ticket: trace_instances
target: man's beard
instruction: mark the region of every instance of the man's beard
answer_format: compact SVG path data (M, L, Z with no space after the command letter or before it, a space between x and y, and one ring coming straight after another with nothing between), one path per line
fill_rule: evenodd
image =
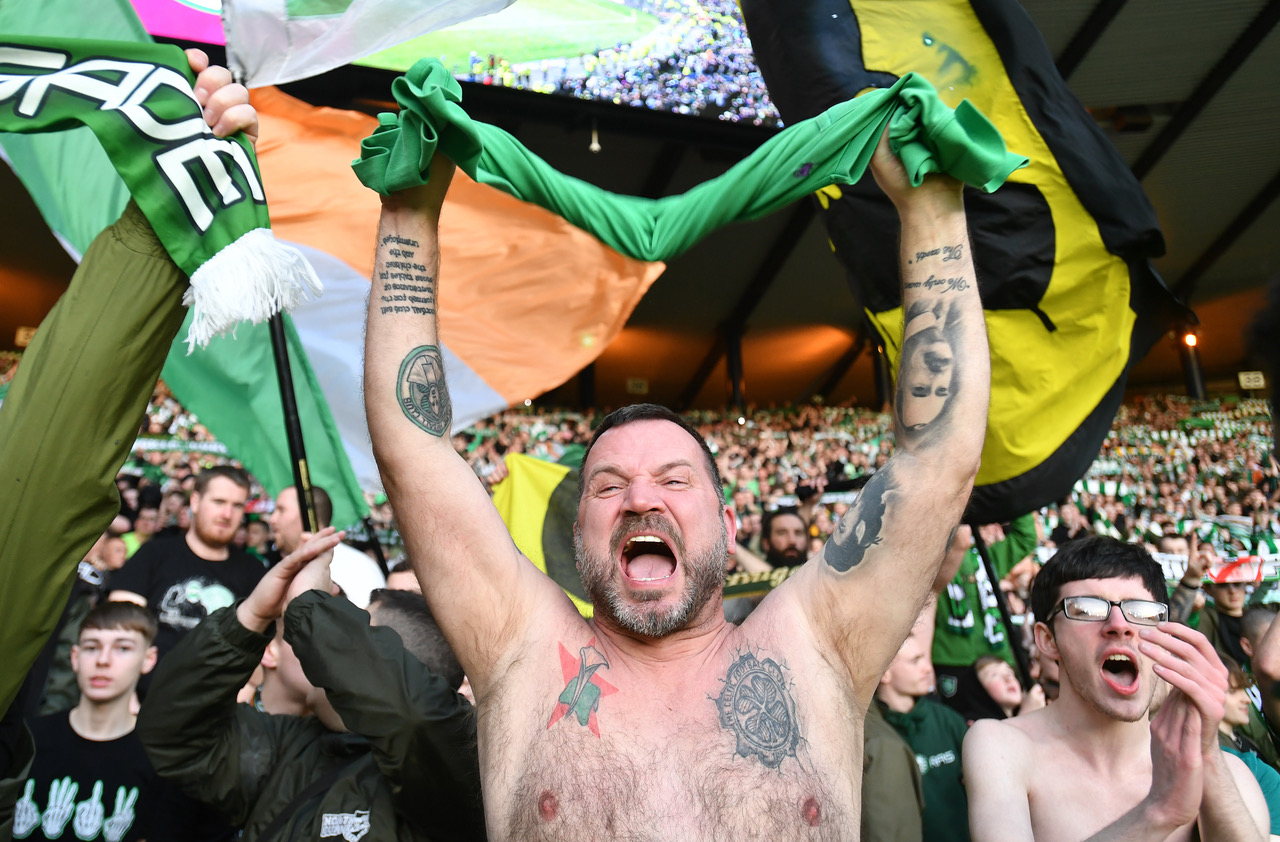
M232 543L238 527L233 525L226 529L225 533L221 531L211 517L207 522L197 515L192 517L192 525L197 537L205 544L211 547L218 548L226 547Z
M771 565L775 567L783 566L790 567L794 567L801 564L806 560L803 554L799 549L793 548L787 548L780 550L775 550L771 548L766 554L766 561Z
M638 635L654 638L664 637L685 627L723 586L725 563L728 553L727 532L722 521L719 539L708 551L692 557L686 556L683 540L663 517L653 514L627 518L615 528L609 542L610 556L602 559L585 548L580 535L575 532L575 561L586 592L596 611L602 612L620 628ZM644 604L661 600L664 595L653 591L642 591L634 597L639 603L627 602L616 579L617 563L622 537L634 531L662 535L674 549L680 565L684 567L685 584L677 603L664 608Z

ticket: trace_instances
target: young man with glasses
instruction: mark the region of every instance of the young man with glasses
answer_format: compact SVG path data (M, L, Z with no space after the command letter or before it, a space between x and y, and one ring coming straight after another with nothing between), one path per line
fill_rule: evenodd
M1037 648L1060 665L1061 685L1058 701L1046 708L1011 720L980 720L970 729L962 750L973 840L1035 840L1039 842L1079 842L1083 840L1265 840L1269 815L1256 782L1240 761L1223 753L1216 742L1227 690L1227 671L1203 634L1169 621L1166 588L1160 566L1140 547L1100 536L1067 543L1041 570L1031 589Z

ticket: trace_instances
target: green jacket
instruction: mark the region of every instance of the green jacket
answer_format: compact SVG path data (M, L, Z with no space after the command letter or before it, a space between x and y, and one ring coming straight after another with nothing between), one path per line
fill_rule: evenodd
M944 704L927 697L918 700L910 713L893 712L877 700L886 721L900 734L914 752L922 776L924 798L923 837L930 842L969 842L967 797L962 780L962 743L968 727L964 719Z
M922 842L922 813L925 808L921 772L913 751L898 732L886 722L880 705L874 702L868 709L864 725L864 743L860 842Z
M999 584L990 582L976 549L970 549L955 577L938 597L932 656L933 664L950 667L968 667L983 655L992 654L1000 657L1016 668L1016 663L1010 643L1010 632L1005 629L995 601L994 589ZM989 545L988 551L997 576L1003 578L1019 562L1034 550L1038 543L1033 514L1028 514L1015 519L1005 540Z
M235 701L236 691L246 683L272 636L244 629L232 607L218 611L186 636L159 666L138 720L138 733L156 770L245 830L243 842L268 842L265 832L279 813L293 805L293 816L268 838L270 842L337 837L383 840L484 840L485 831L476 746L476 721L473 707L407 652L393 629L369 626L369 615L344 600L313 590L294 599L285 615L285 634L311 683L321 687L351 733L331 733L316 718L266 714ZM296 805L295 798L318 779L336 773L325 790Z

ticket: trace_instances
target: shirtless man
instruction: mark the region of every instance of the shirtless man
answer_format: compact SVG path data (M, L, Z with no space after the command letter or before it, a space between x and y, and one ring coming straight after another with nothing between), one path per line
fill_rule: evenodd
M1161 568L1141 547L1095 536L1070 541L1039 571L1032 593L1036 640L1039 650L1060 664L1060 697L1050 706L1013 719L975 721L963 744L964 775L969 795L971 832L974 840L1077 842L1084 840L1265 840L1269 816L1259 788L1243 763L1219 750L1217 736L1227 689L1227 672L1204 635L1168 620L1166 589ZM1147 718L1154 698L1168 692L1155 717Z
M898 454L873 476L827 546L767 597L741 627L724 622L721 594L724 571L735 546L734 512L724 504L718 472L704 441L675 415L651 404L625 408L602 422L584 459L575 536L579 570L596 610L585 621L559 587L519 553L477 477L451 447L449 402L436 327L437 224L453 166L436 157L428 185L384 198L367 329L365 395L375 454L404 539L433 612L470 677L479 709L479 745L488 831L492 840L854 839L858 838L863 719L880 677L917 617L971 489L983 440L989 387L989 360L958 182L933 175L914 190L883 139L873 161L873 173L900 213L904 304L943 313L936 321L947 343L949 381L930 417L906 430L899 417Z

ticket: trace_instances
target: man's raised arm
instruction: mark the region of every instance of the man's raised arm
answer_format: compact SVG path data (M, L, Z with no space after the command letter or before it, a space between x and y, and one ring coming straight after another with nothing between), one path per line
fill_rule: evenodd
M818 557L807 565L791 589L813 624L813 634L840 654L853 675L858 694L867 699L920 610L969 497L984 439L990 380L990 367L984 322L970 250L960 183L948 177L929 175L921 186L912 188L898 159L890 151L885 136L876 151L871 168L877 182L897 208L901 223L901 271L904 330L894 406L897 451L884 468L875 472Z
M432 610L478 692L482 692L489 671L529 620L540 573L521 557L480 482L450 444L451 407L437 327L438 224L444 196L453 172L453 165L439 154L432 163L429 184L384 197L368 313L365 352L365 401L374 452L402 537Z

